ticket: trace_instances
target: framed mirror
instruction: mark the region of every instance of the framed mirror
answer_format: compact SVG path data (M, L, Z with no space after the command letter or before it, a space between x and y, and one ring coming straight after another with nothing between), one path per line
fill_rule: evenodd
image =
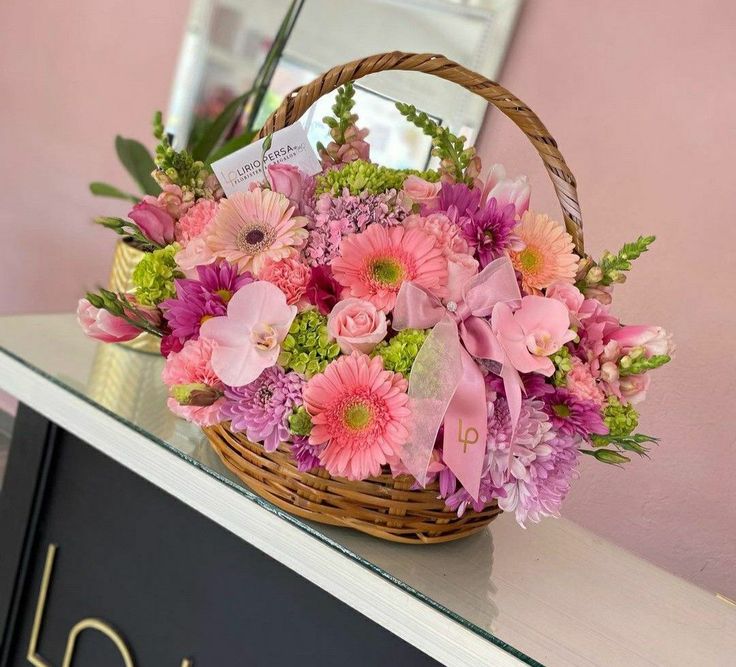
M299 13L256 120L257 128L287 93L335 65L375 53L394 50L440 53L494 79L498 77L518 16L522 0L302 0ZM167 130L182 147L201 119L213 118L230 100L250 87L290 4L288 0L193 0L172 89L167 118ZM486 112L486 102L452 83L410 72L388 72L370 76L357 83L356 108L362 124L371 128L372 155L378 162L395 167L425 168L429 160L430 139L403 120L393 104L397 100L408 102L474 142ZM328 141L328 129L321 121L333 103L334 94L318 101L302 120L313 143Z

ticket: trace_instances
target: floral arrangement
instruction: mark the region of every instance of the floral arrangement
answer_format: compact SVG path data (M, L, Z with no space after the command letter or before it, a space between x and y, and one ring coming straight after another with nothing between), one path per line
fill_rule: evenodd
M137 202L126 219L99 219L146 253L135 271L133 293L94 292L79 302L78 318L87 335L106 342L128 341L144 331L160 337L171 411L204 427L223 422L269 452L285 446L302 472L323 466L331 475L359 481L382 473L413 474L419 487L436 480L446 506L460 515L472 506L478 512L494 500L521 523L557 515L583 455L611 465L627 463L632 453L644 456L655 438L638 433L637 404L645 398L652 370L671 360L672 338L660 327L623 325L610 310L612 290L655 238L644 236L597 261L576 252L573 239L562 224L530 209L530 185L525 177L509 178L499 164L485 173L474 149L409 105L397 104L402 114L431 137L438 168L423 172L391 169L370 162L370 149L353 108L353 88L341 88L328 123L333 141L318 148L324 171L311 177L288 164L270 164L259 183L226 198L208 165L172 148L159 125L154 177L162 192Z

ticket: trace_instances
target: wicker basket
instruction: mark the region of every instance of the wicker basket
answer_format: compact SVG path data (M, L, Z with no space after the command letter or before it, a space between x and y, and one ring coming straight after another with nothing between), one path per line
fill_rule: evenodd
M285 445L272 453L266 453L261 445L250 442L243 434L230 432L227 423L204 429L208 439L225 466L257 493L279 507L300 517L322 523L351 528L387 540L415 544L451 541L480 531L501 512L494 502L479 513L469 508L461 518L446 509L436 483L421 490L412 490L413 478L405 475L394 478L385 470L385 475L358 482L332 477L323 468L307 473L298 471ZM482 97L511 119L526 135L542 158L561 205L566 228L573 238L578 254L583 254L582 225L575 180L552 137L537 116L521 101L500 85L440 55L393 52L369 57L333 68L309 84L292 91L267 121L259 135L264 137L297 121L317 99L344 84L372 73L390 70L404 70L428 73L458 84Z

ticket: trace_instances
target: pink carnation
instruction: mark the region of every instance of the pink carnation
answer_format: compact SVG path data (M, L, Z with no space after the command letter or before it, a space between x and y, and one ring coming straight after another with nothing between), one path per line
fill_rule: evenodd
M310 280L311 274L310 268L293 256L277 261L267 260L257 278L275 285L285 294L288 305L306 305L307 301L303 298Z
M206 199L201 199L180 218L177 227L176 237L182 246L186 246L189 241L195 238L203 236L214 217L218 209L218 203L212 200Z
M162 380L171 389L180 385L202 385L208 389L218 392L224 391L224 386L215 373L211 365L211 360L214 344L208 339L187 340L180 352L171 352L167 357L165 366L162 372ZM200 426L209 426L220 422L220 410L225 401L221 396L210 405L182 405L174 398L170 397L167 404L170 410L179 416Z
M582 400L590 400L601 406L604 399L604 393L598 386L588 366L577 358L572 358L571 362L572 366L566 377L568 389L573 396Z

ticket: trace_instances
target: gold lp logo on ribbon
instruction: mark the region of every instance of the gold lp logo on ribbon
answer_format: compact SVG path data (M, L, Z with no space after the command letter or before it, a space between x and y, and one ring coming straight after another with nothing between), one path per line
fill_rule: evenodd
M108 623L98 618L88 617L81 620L74 625L68 634L66 646L61 667L71 667L74 656L77 638L85 630L93 630L99 632L110 639L119 652L125 667L135 667L131 652L121 635ZM43 574L35 611L34 620L26 657L29 662L36 667L52 667L51 663L38 654L38 646L48 593L51 581L54 561L58 545L49 544ZM179 667L193 667L193 662L188 659L183 659Z
M467 446L477 444L479 439L479 433L477 429L471 426L464 430L463 429L463 423L462 418L458 418L458 443L463 446L463 453L467 453Z

